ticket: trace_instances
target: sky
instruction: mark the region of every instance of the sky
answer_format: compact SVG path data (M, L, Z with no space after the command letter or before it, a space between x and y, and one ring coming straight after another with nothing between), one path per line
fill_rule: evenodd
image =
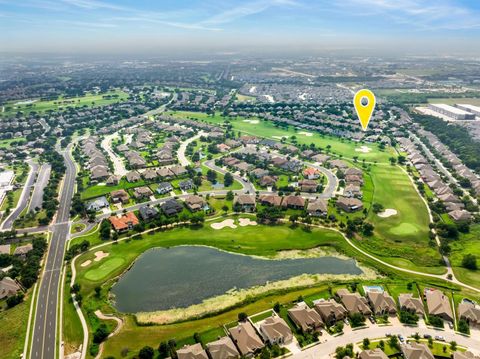
M457 54L480 55L480 0L236 0L39 0L0 0L0 52L51 53L150 53L200 51L220 53L248 49L261 52L270 49L289 51L355 50L378 51L394 54L428 54L453 55Z

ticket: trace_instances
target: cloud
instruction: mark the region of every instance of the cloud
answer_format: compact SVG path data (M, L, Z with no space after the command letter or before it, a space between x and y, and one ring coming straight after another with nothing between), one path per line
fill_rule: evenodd
M419 0L343 0L336 4L346 9L352 7L359 8L359 13L365 16L369 15L374 16L386 15L398 23L411 25L411 26L427 30L437 30L441 29L456 30L474 28L480 27L480 14L473 10L460 5L450 0L439 0L433 1Z
M224 11L209 18L200 23L207 24L223 24L231 22L244 17L257 14L265 11L272 7L283 6L294 6L299 4L295 1L291 0L265 0L261 1L248 2L243 4Z

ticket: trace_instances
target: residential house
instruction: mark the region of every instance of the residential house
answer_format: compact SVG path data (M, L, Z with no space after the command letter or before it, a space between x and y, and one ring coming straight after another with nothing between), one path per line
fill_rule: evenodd
M355 197L357 198L361 198L362 196L362 192L360 186L353 184L349 184L344 188L343 195L344 197L351 198Z
M204 208L206 204L206 201L201 197L197 195L191 195L186 198L185 199L185 203L187 207L190 211L195 212L200 210Z
M280 206L282 201L282 197L275 194L269 194L267 195L260 195L259 200L262 205L267 205L271 206L278 207Z
M212 359L236 359L240 357L240 354L237 349L231 338L226 336L214 341L207 344L207 349Z
M278 179L276 176L271 176L267 175L262 177L261 177L259 181L260 186L265 187L270 187L275 186L276 183Z
M439 290L435 289L426 288L424 292L426 299L428 312L431 315L437 316L443 319L448 321L453 322L453 315L452 310L450 305L450 301L448 297L444 295L444 293Z
M191 179L187 179L187 180L179 182L179 187L182 191L186 191L190 190L194 188L194 183Z
M401 350L405 359L434 359L434 357L427 345L414 342L410 342L401 346Z
M136 171L130 171L132 172L128 172L125 177L128 182L135 182L140 180L141 178L140 174Z
M329 326L333 325L333 324L346 318L348 313L345 307L341 304L337 302L333 299L327 300L323 300L314 301L314 306L315 310L319 313L324 323L325 323Z
M143 187L137 187L133 189L133 196L137 199L149 198L149 197L153 195L153 193L151 189L150 188L146 186L141 186Z
M339 197L336 203L337 207L347 212L352 212L363 209L363 205L362 201L356 198L353 198Z
M139 220L138 219L133 212L128 212L128 213L121 215L113 216L109 217L109 221L110 221L115 231L120 232L126 231L133 228L135 225L139 224Z
M305 205L305 200L303 197L299 196L289 195L291 196L285 196L282 201L282 207L286 208L297 209L304 209Z
M86 207L87 211L95 211L95 212L99 211L104 208L108 208L109 207L109 203L105 196L103 196L94 199L88 202L87 201Z
M330 156L323 154L317 154L313 156L312 155L311 159L316 162L320 164L323 164L330 159Z
M424 316L425 312L424 306L422 300L418 298L414 298L412 294L410 293L399 294L399 303L401 310L405 310L411 312L411 313L415 313L420 316Z
M348 168L348 164L345 161L341 160L335 160L337 159L329 161L329 163L330 167L335 168L336 168L343 171L344 170Z
M116 203L120 203L125 204L129 202L130 197L128 193L125 190L121 189L120 190L114 191L110 193L110 196L113 202Z
M21 289L20 285L13 279L9 277L4 277L0 282L0 300L10 297L17 294Z
M187 174L187 170L185 167L177 165L178 166L174 166L170 167L170 171L174 174L172 175L179 177Z
M171 193L169 192L173 191L173 186L168 182L160 182L156 190L156 192L162 195L164 194Z
M269 175L269 171L261 168L256 168L250 172L255 178L259 179L265 176Z
M172 178L174 175L170 169L166 167L162 167L158 169L157 172L158 177L162 178L163 179Z
M151 181L155 180L158 176L158 174L156 170L149 168L150 169L146 169L142 174L142 177L147 181Z
M119 184L120 180L121 177L113 175L112 175L107 179L106 184L111 186Z
M293 339L293 334L290 328L283 318L276 315L266 318L260 325L260 332L267 343L271 345L278 344L289 344Z
M6 244L4 245L0 245L0 254L5 254L10 255L11 247L11 245L10 244Z
M139 209L139 213L141 218L146 222L147 222L153 219L158 215L158 211L156 208L148 206L141 206Z
M392 315L396 314L397 310L395 301L387 292L383 291L367 291L367 296L368 300L375 315L380 316L386 314Z
M240 211L249 212L254 212L256 208L256 200L254 195L243 194L239 194L235 199L234 204L234 208L238 207L242 210Z
M160 207L163 213L167 216L172 216L180 213L183 209L184 208L181 203L180 203L174 199L170 199L160 205Z
M296 324L296 326L302 330L302 332L312 332L320 330L324 325L323 321L320 315L317 311L313 309L308 307L306 303L302 302L288 310L288 315L292 321Z
M375 348L377 349L364 350L361 352L360 353L358 356L359 359L386 359L390 358L379 348Z
M303 176L307 179L313 180L319 178L321 173L319 170L311 167L308 167L303 170Z
M353 314L358 313L369 316L372 312L369 307L367 300L358 293L357 292L353 293L349 292L348 289L341 289L337 291L337 295L339 296L342 303L349 313L349 314Z
M25 258L28 252L29 252L33 249L33 245L30 243L27 244L22 246L15 247L17 248L14 251L13 255Z
M448 214L454 221L459 222L466 222L470 221L473 217L472 216L468 211L461 209L458 209L448 212Z
M248 322L241 322L235 327L228 329L230 335L237 346L242 356L250 357L260 350L265 346L260 337L259 337L251 323L247 321Z
M470 301L463 300L459 305L458 308L458 314L459 318L464 320L466 321L471 325L477 326L480 325L480 307Z
M310 216L317 217L325 216L327 215L328 207L327 201L323 199L316 199L314 200L309 200L307 207L307 212Z
M98 165L91 168L91 170L90 179L95 182L103 180L109 177L110 175L109 170L108 172L108 167L102 165Z
M178 359L209 359L207 355L207 354L203 348L201 343L197 343L192 345L187 345L180 349L176 351Z
M306 179L298 181L298 185L301 191L302 192L306 192L310 193L317 192L318 186L318 182L314 180L309 179Z

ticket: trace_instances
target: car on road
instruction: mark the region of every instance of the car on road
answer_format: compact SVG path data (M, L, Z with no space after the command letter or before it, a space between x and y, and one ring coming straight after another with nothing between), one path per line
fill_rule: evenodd
M369 319L372 324L375 324L376 322L374 317L372 316L370 316Z
M424 334L423 337L424 339L428 339L432 337L432 336L428 334Z
M435 340L440 341L445 341L445 338L442 336L437 336L439 335L435 336Z
M404 343L405 341L405 339L403 335L399 334L398 333L398 338L401 343Z

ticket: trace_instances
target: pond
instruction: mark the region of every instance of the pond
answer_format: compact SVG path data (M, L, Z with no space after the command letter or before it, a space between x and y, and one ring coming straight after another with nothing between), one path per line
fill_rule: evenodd
M362 274L362 270L358 268L354 260L346 260L333 257L326 257L291 259L271 260L248 256L222 251L214 248L197 246L179 246L171 248L157 248L148 250L139 257L131 269L123 275L111 290L115 296L115 307L122 312L133 313L143 311L153 311L187 307L194 304L199 304L205 299L224 294L233 289L243 289L289 278L303 274L346 274L357 275Z

